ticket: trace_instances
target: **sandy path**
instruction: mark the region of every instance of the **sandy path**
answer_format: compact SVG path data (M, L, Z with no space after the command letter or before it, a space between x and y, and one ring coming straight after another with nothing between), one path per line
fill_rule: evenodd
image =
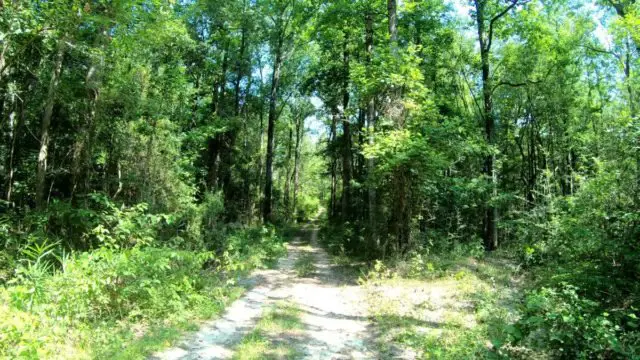
M304 336L284 339L300 351L300 359L372 359L377 357L366 347L372 332L365 313L367 308L363 289L357 285L346 280L331 263L327 254L317 243L318 229L314 227L305 232L310 238L308 244L301 243L298 238L288 245L288 256L280 260L276 270L262 270L254 272L245 283L253 287L245 295L230 306L221 318L205 323L199 331L186 339L177 346L153 355L151 359L164 360L219 359L229 359L233 357L234 347L253 329L265 310L277 301L284 300L294 303L303 311ZM293 269L296 259L308 252L313 254L317 271L312 277L299 278Z

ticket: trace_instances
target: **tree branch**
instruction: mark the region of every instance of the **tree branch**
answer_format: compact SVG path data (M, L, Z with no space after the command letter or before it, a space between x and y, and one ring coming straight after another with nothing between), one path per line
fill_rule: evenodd
M583 45L582 47L586 49L594 52L613 56L624 65L624 62L621 55L614 52L614 51L603 49L596 48L589 45Z
M617 14L621 17L625 17L626 14L625 7L622 3L611 1L613 0L607 0L608 3L615 9Z
M486 51L489 51L491 47L492 43L493 33L494 23L498 20L504 16L512 9L519 4L519 0L512 0L511 4L506 7L491 19L489 23L489 30L486 48Z
M539 79L535 80L530 80L528 79L523 82L514 83L514 82L503 80L505 81L501 81L494 85L492 89L491 88L491 93L495 92L496 89L501 86L520 87L531 85L536 85L541 83L549 77L551 73L555 66L551 66L545 76Z
M461 72L468 88L472 99L473 99L474 103L475 104L479 114L482 119L485 119L485 116L479 104L475 94L474 95L473 90L467 76L466 72L463 69Z
M501 86L520 87L526 86L530 84L536 84L540 82L541 81L528 81L527 79L527 81L519 83L514 83L507 81L500 81L499 83L495 84L491 91L493 94L497 88Z
M15 54L5 62L4 66L0 70L0 74L4 73L6 69L8 69L13 63L15 59L19 59L19 56L28 49L28 48L37 38L34 36L25 43L20 49L16 50ZM54 30L56 29L52 27L45 27L38 30L30 35L37 35L48 31Z

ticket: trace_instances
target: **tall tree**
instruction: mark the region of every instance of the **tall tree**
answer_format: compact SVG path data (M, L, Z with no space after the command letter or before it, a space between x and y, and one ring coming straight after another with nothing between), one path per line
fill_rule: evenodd
M375 163L373 158L368 158L367 161L367 186L368 222L370 245L372 249L378 246L378 239L376 225L376 215L377 211L376 202L376 191L372 179L374 172ZM365 48L366 58L365 62L368 70L368 77L372 78L372 65L374 41L374 13L373 9L368 8L365 14ZM375 97L371 92L368 96L366 117L367 121L366 125L367 129L367 142L369 146L373 146L375 139L376 120Z
M273 219L272 208L273 178L273 165L274 153L275 129L278 112L277 108L281 76L282 67L284 59L285 42L288 37L287 34L290 21L290 13L287 9L292 5L287 1L279 11L274 19L275 39L273 49L273 67L271 81L271 88L269 96L269 105L267 131L267 141L265 173L265 182L263 204L263 222L271 222Z
M492 7L489 6L489 0L474 0L475 10L474 16L476 23L481 59L483 111L482 116L484 124L485 137L487 144L491 147L490 154L485 157L483 170L486 177L490 179L492 196L495 200L498 190L498 175L495 166L496 155L493 147L496 143L495 134L495 122L493 104L493 86L491 72L491 49L494 36L495 27L498 21L519 4L519 0L511 0L510 4L493 14L488 13ZM498 247L498 233L497 224L499 215L497 206L491 200L487 202L484 219L484 234L485 248L492 251Z
M57 91L61 73L65 50L65 39L59 39L54 57L49 86L47 92L46 102L42 118L40 134L40 148L38 153L38 157L36 177L36 201L37 207L42 208L46 205L46 182L48 153L50 138L50 128Z

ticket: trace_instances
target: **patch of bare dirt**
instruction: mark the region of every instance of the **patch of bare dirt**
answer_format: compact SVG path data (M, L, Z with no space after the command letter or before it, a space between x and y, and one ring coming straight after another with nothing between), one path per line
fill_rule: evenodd
M369 349L371 331L366 312L367 308L364 290L359 286L347 281L331 263L328 255L318 244L317 237L318 229L314 227L305 232L309 239L309 244L300 243L299 238L288 246L288 256L280 260L277 270L257 270L245 283L251 287L243 297L232 304L221 318L208 322L197 332L186 338L177 346L152 355L154 360L229 359L233 357L234 349L248 333L253 330L266 309L278 301L285 300L294 304L302 310L301 320L304 326L300 334L281 339L297 349L301 359L374 359L378 357ZM316 270L313 276L301 278L297 276L293 266L304 253L313 253Z

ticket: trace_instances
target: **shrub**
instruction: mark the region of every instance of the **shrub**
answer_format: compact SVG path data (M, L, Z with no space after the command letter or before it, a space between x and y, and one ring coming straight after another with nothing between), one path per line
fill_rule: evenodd
M89 243L116 249L121 248L126 248L138 245L142 246L151 245L155 240L159 222L166 222L166 217L163 215L155 215L146 213L147 208L147 204L140 204L120 210L110 202L108 209L100 214L98 224L89 232L83 236L90 238Z
M104 248L88 253L65 257L62 262L62 270L48 277L42 275L34 276L30 270L29 275L20 279L18 286L9 289L15 307L26 309L31 308L31 302L35 301L38 305L46 307L47 312L54 316L62 316L85 320L94 320L102 318L122 318L128 316L145 314L151 316L157 316L181 309L188 304L194 289L202 288L202 277L196 275L201 273L204 262L211 257L211 253L195 253L165 249L141 248L138 247L117 252L112 249ZM35 297L31 296L34 292L32 284L35 280L43 290Z
M257 227L253 228L247 228L237 229L228 236L221 258L222 263L227 270L236 271L244 271L258 267L269 266L274 266L276 259L286 254L286 248L283 243L281 238L277 235L275 229L264 227Z
M320 207L320 200L316 197L311 196L303 193L304 194L300 194L298 202L295 217L296 215L296 221L300 223L311 218L317 214Z
M45 338L39 331L42 326L40 318L27 312L15 311L5 305L6 301L0 292L0 356L11 359L20 358L38 358L38 350L42 348Z
M268 266L286 251L280 237L271 228L238 228L227 231L228 235L222 243L222 253L218 255L211 251L189 251L138 245L129 248L105 246L89 252L63 253L56 243L33 237L31 245L23 250L17 276L6 289L0 289L0 358L49 358L71 347L75 351L85 347L96 347L85 351L90 359L97 351L120 352L125 341L135 341L134 336L119 333L132 324L155 326L170 326L187 318L199 318L211 316L213 312L219 311L228 300L239 293L231 279L258 266ZM95 335L96 329L108 332Z
M602 309L598 303L579 295L577 287L564 283L560 288L541 288L530 293L525 299L522 319L517 322L516 326L523 335L522 342L528 346L538 349L548 349L554 358L572 359L617 358L628 358L628 339L621 343L620 337L624 329L633 330L638 326L636 315L632 312L621 310L614 314L610 314Z

